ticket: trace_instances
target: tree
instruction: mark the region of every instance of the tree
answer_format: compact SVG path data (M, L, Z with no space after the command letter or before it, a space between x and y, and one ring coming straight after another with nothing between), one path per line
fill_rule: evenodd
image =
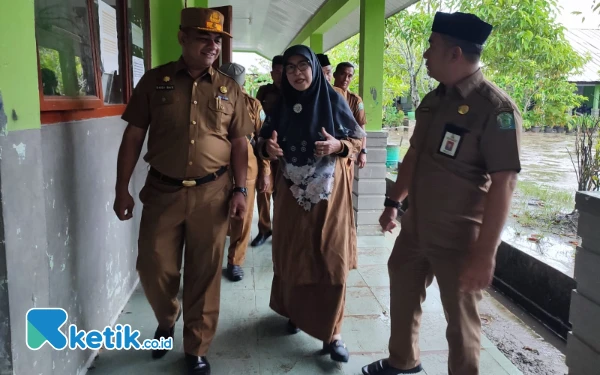
M493 25L494 29L486 44L482 58L482 68L486 76L509 94L517 104L525 119L525 125L566 125L569 117L568 112L581 104L585 98L576 94L576 87L568 82L568 75L575 73L583 67L586 60L573 49L564 36L564 29L556 20L557 5L556 0L422 0L415 5L386 20L384 68L384 106L391 104L396 97L410 95L414 109L418 106L422 97L439 84L428 76L422 55L427 47L432 24L436 11L452 12L458 10L476 14ZM355 62L358 58L358 36L332 49L346 60ZM594 0L599 5L600 0Z
M268 60L264 59L259 59L260 68L253 65L248 68L247 67L246 80L244 87L247 93L251 96L255 97L259 87L268 83L272 83L272 79L270 73L264 73L265 70L269 72L271 71L271 64Z
M349 87L349 90L355 93L359 94L359 73L360 69L359 62L359 52L360 34L356 34L356 35L328 51L327 52L328 57L332 64L334 71L338 63L345 62L351 62L355 67L355 76Z
M525 119L536 125L565 125L568 119L568 111L580 105L584 98L576 94L576 86L568 82L568 75L581 69L585 63L585 59L574 50L564 36L564 27L556 21L557 0L462 0L459 7L462 11L474 13L495 27L486 44L482 58L483 69L487 77L509 93L518 105Z

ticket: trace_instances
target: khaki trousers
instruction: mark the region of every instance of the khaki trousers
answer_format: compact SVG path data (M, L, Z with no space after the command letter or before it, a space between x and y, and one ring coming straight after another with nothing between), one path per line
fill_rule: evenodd
M228 251L228 263L233 265L242 266L244 263L250 238L254 207L256 180L247 180L247 196L246 200L247 210L244 220L230 220L230 245Z
M269 190L265 193L257 192L256 197L256 201L259 217L258 225L259 233L265 234L272 230L271 213L271 199L275 191L274 186L276 182L276 175L278 172L278 161L271 161L270 170L271 168L270 186Z
M420 364L419 331L422 312L421 305L426 297L426 289L432 282L434 275L437 279L447 322L446 336L449 346L449 360L448 371L449 375L479 375L480 342L481 324L478 309L478 303L482 297L482 292L464 293L459 290L459 270L465 256L464 252L445 249L424 249L419 247L412 233L403 228L396 242L388 264L391 285L390 289L391 307L391 337L389 343L389 362L393 367L401 369L411 369Z
M137 268L144 291L161 328L167 329L173 326L180 307L177 299L180 283L183 248L185 245L185 268L183 284L183 317L184 325L183 336L185 352L192 355L202 356L206 354L215 334L219 315L220 299L221 270L224 248L229 221L229 204L232 186L231 177L226 173L215 181L195 187L185 188L165 184L149 175L146 184L140 193L140 199L143 205L138 246Z

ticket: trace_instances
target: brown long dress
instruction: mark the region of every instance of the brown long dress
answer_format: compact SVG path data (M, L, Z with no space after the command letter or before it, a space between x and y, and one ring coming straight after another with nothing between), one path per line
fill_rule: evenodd
M332 341L332 336L341 332L341 324L343 319L347 278L349 271L357 266L356 234L352 198L352 177L347 164L347 158L337 157L332 193L328 200L319 201L310 211L306 211L296 202L282 173L278 173L274 211L273 251L274 275L271 292L270 307L279 314L292 320L297 327L309 335L328 343ZM361 148L361 140L349 139L342 141L353 153Z

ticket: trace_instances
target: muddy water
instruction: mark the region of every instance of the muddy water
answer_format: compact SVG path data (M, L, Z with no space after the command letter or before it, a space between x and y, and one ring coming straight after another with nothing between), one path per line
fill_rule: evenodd
M571 134L554 134L532 133L523 133L521 152L522 173L518 176L520 180L534 183L557 190L567 191L575 195L578 185L576 176L570 154L571 152L576 164L575 147L575 136ZM572 242L578 239L574 236L561 236L550 233L538 233L533 229L520 228L517 224L509 222L502 235L503 240L571 277L574 273L574 258L576 247ZM542 234L543 238L538 242L533 242L528 239L531 234Z
M532 182L554 189L576 193L578 184L569 152L574 155L575 139L574 134L538 133L524 132L521 138L521 159L522 169L518 180ZM519 228L515 221L510 219L502 235L502 239L506 242L568 275L573 277L575 247L571 242L577 238L556 235L551 233L540 233L533 228ZM389 143L398 144L402 140L401 149L404 156L412 131L407 132L394 130L389 130ZM533 234L542 234L543 238L537 243L527 240Z
M535 182L539 184L557 189L575 192L578 186L576 177L569 153L570 151L575 159L575 136L570 134L555 134L533 133L527 132L522 134L521 149L521 154L522 171L519 176L519 180Z

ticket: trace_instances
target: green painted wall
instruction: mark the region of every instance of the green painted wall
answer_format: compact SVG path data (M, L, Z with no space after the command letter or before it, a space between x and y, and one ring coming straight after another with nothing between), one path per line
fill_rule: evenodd
M178 42L178 33L180 22L180 15L185 3L185 0L150 0L151 36L152 44L151 48L152 52L152 68L178 59L181 54L181 48ZM209 7L209 0L187 0L187 7Z
M2 108L8 120L4 128L4 117L0 112L0 132L33 129L39 129L41 125L38 81L37 53L35 35L34 1L21 1L3 1L2 8L0 12L0 68L0 95L2 95ZM16 115L16 119L13 118L13 110Z
M361 0L360 5L360 56L359 60L360 68L359 76L360 84L359 95L363 98L367 120L366 130L371 131L380 131L382 126L382 111L383 81L385 21L385 0Z
M178 59L181 54L181 49L177 38L180 21L180 14L184 4L183 0L150 0L151 49L152 53L152 68ZM192 6L189 1L187 6Z
M593 102L593 108L594 110L598 110L600 107L600 84L597 84L595 87Z

